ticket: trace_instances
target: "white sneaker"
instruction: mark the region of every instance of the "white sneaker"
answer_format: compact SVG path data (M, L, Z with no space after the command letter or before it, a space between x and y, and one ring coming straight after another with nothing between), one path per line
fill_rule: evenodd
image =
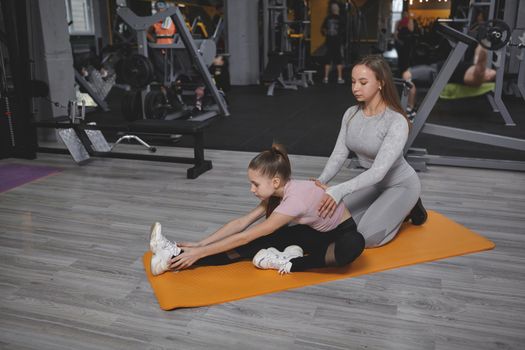
M156 276L165 272L169 270L169 260L174 256L178 256L181 252L181 248L179 248L175 242L171 242L162 235L161 230L161 224L157 222L152 225L151 229L150 238L150 249L154 254L151 261L151 270L152 274Z
M156 222L151 226L150 237L150 250L155 254L161 250L169 250L173 252L173 255L178 255L181 250L175 242L171 242L162 235L161 230L161 223Z
M328 78L323 78L322 83L324 84L328 84L329 80L328 82Z
M166 249L162 249L152 256L151 263L150 268L151 266L151 273L155 276L159 275L169 270L169 262L172 257L178 254L173 254L172 250Z
M301 247L297 246L288 246L282 253L275 248L271 247L267 249L262 249L253 257L252 263L257 267L261 269L273 269L277 270L281 274L285 274L290 273L291 268L292 264L290 260L297 257L303 256L303 251Z
M340 84L345 84L345 80L341 78L338 78L337 83Z
M283 252L278 251L276 248L272 247L265 249L260 250L259 252L263 251L267 251L267 254L271 254L282 257L283 259L290 260L297 257L301 257L305 254L303 254L303 250L300 246L294 245L285 248Z
M156 253L159 246L161 246L160 239L162 237L163 237L161 233L161 224L158 222L156 222L152 224L150 231L150 249L154 254Z
M300 246L294 245L286 247L282 254L286 258L292 259L297 257L301 257L305 254L303 254L303 250Z

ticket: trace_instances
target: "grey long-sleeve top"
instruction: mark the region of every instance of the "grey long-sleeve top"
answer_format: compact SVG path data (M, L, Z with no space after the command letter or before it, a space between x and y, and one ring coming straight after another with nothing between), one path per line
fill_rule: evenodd
M366 116L358 106L352 106L344 114L340 131L333 151L322 173L318 179L323 183L328 183L339 171L348 157L350 150L356 153L361 166L367 169L357 176L343 183L329 187L326 192L338 203L346 196L357 190L376 184L382 180L388 175L389 179L398 181L410 176L414 173L413 169L406 161L403 156L403 150L407 140L409 131L408 123L404 116L388 108L383 113L372 116Z

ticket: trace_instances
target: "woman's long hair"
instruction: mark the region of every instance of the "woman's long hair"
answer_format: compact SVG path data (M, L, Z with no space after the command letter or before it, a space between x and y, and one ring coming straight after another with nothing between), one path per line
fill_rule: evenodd
M382 87L380 93L383 100L388 107L404 116L410 127L411 125L403 108L402 108L397 90L393 81L391 69L385 60L380 55L369 55L360 60L356 65L364 65L374 72L376 79L382 83ZM364 102L357 102L362 110L364 106Z

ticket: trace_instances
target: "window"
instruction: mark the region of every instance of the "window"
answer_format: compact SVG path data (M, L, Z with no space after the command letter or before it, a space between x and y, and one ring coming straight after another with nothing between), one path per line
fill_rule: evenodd
M72 23L69 26L69 33L73 35L94 35L94 28L93 15L92 0L65 0L67 16L68 23Z
M391 21L392 27L392 33L396 32L395 31L395 25L397 21L401 19L403 6L403 0L392 0L392 23Z

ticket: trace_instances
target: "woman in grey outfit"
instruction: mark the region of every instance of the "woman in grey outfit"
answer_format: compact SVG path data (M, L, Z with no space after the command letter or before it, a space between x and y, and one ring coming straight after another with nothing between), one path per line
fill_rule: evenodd
M365 237L366 247L376 247L386 244L395 237L403 221L410 219L413 224L420 225L425 222L427 215L420 199L421 185L416 173L403 157L403 150L409 134L410 124L401 106L388 64L380 56L368 56L353 67L352 74L352 92L358 103L345 112L335 147L322 173L318 179L318 184L326 189L326 193L320 203L319 212L321 216L331 215L342 199L358 224L358 231ZM367 169L357 176L337 185L325 186L336 175L348 158L350 150L356 154L362 167Z

